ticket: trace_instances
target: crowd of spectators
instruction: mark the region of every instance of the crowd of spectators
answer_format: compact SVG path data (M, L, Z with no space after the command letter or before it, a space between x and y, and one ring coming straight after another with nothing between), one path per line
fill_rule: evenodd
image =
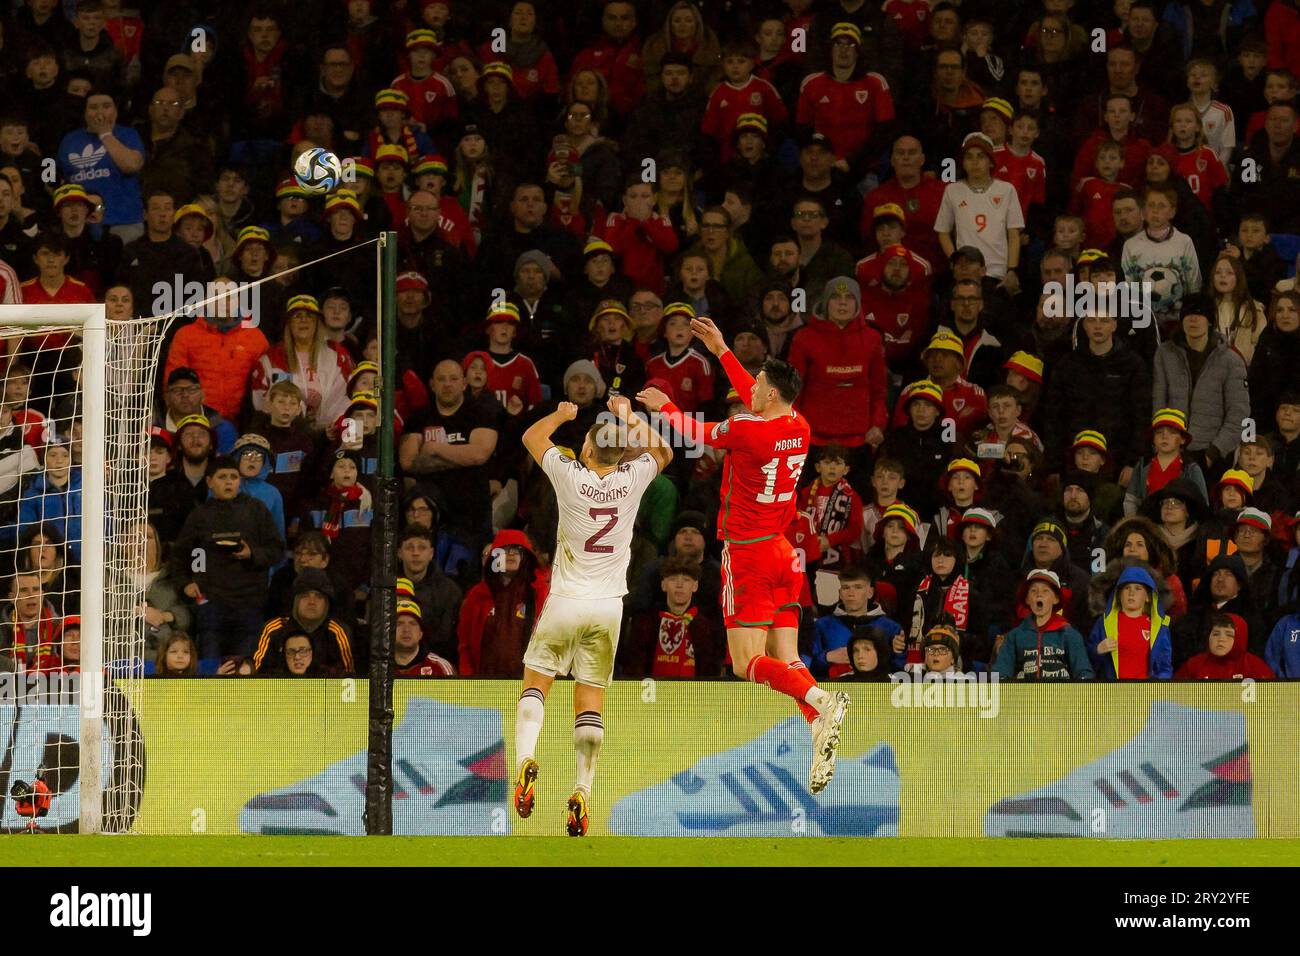
M402 500L395 666L401 676L517 675L557 546L555 495L519 445L523 429L567 399L580 411L554 438L575 449L610 395L656 386L685 411L716 420L745 407L714 357L692 340L690 318L712 316L746 369L778 357L797 368L813 442L790 534L808 563L801 650L818 678L877 680L898 669L995 671L1009 679L1300 677L1300 294L1293 275L1300 244L1300 11L1295 0L478 0L154 0L8 0L0 6L0 303L105 303L112 319L172 312L189 286L231 293L185 315L166 333L150 442L144 628L153 673L364 675L378 438L375 237L398 233L396 427ZM8 339L0 420L0 547L8 556L0 667L43 670L78 666L82 459L74 342L48 335ZM710 678L728 670L718 603L720 454L683 448L647 494L637 521L618 674ZM345 183L327 196L309 194L291 175L295 158L316 145L344 159ZM1142 292L1105 298L1117 280Z

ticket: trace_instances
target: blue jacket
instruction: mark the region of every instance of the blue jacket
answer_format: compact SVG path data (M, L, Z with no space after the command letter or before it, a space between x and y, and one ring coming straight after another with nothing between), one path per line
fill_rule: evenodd
M816 674L825 675L829 670L830 665L826 658L827 652L847 646L855 628L859 626L870 626L879 627L890 643L901 630L901 625L886 616L882 607L873 601L863 615L846 615L838 605L835 612L817 619L811 656L803 656L804 663Z
M1300 613L1293 613L1282 618L1275 626L1269 636L1263 657L1278 678L1300 678Z
M1119 593L1124 585L1130 583L1142 584L1149 591L1149 600L1145 613L1150 618L1152 631L1148 661L1148 678L1153 679L1169 679L1173 676L1171 640L1168 617L1159 606L1157 586L1150 574L1141 566L1128 566L1121 572L1109 597L1106 611L1095 623L1088 638L1088 651L1098 679L1117 680L1118 650L1103 655L1097 652L1098 645L1108 637L1117 637L1118 619L1120 614Z
M82 502L82 475L80 467L71 468L67 486L63 491L54 490L42 472L23 491L19 503L17 538L33 526L46 522L54 525L67 542L70 563L80 563Z
M1082 635L1058 612L1040 632L1033 617L1027 614L1014 629L1007 633L992 668L1001 679L1050 680L1088 679L1094 678L1094 669L1089 659Z

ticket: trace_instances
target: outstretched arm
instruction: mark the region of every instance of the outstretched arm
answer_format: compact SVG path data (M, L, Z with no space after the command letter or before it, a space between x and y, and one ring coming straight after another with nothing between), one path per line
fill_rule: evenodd
M577 415L577 405L569 402L561 402L555 411L537 421L526 430L522 437L523 444L533 459L540 465L545 452L554 446L550 436L564 423L575 419Z
M705 316L701 316L692 320L691 327L694 334L721 362L731 384L735 387L740 398L747 408L751 408L751 394L755 381L726 344L724 336L711 319Z

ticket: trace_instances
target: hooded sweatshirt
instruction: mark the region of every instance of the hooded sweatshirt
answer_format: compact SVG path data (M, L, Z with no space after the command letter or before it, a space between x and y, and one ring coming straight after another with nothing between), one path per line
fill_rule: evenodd
M459 670L462 675L520 676L524 653L549 591L549 570L539 569L532 543L522 531L504 530L496 534L484 561L484 578L469 591L462 606L458 627L460 653ZM523 547L519 570L508 579L504 573L491 570L492 553L509 546Z
M1271 679L1276 675L1264 660L1248 651L1244 622L1237 615L1229 615L1235 621L1233 644L1225 656L1217 656L1210 652L1208 645L1208 634L1206 640L1206 650L1190 659L1179 668L1175 676L1179 679L1202 680L1240 680L1244 678Z
M1003 679L1048 680L1091 679L1095 676L1093 667L1089 660L1082 636L1059 611L1040 627L1032 616L1026 615L1014 629L1008 633L998 652L992 669Z
M1300 613L1292 613L1279 620L1269 636L1264 656L1265 662L1278 678L1300 678Z
M864 626L877 628L882 631L889 643L901 630L900 625L886 615L884 608L873 599L862 614L849 614L838 604L832 614L821 617L816 622L814 639L811 656L803 659L816 674L826 674L832 679L842 678L852 671L851 663L829 663L826 655L831 651L848 645L856 629ZM892 655L892 649L882 658L882 666L887 665Z
M1106 612L1094 625L1088 639L1088 648L1096 673L1103 679L1168 679L1174 675L1171 663L1172 647L1168 618L1161 608L1157 595L1157 583L1144 567L1133 565L1125 568L1120 574L1110 596ZM1138 617L1128 617L1120 608L1119 594L1124 586L1130 583L1141 584L1148 592L1145 610ZM1133 662L1133 651L1129 645L1136 638L1146 643L1144 673L1135 673ZM1102 641L1110 638L1118 639L1120 645L1108 653L1099 655L1097 648Z

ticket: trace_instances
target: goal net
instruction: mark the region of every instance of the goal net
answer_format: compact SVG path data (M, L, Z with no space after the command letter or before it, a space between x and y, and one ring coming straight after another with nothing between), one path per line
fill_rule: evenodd
M3 391L0 402L0 628L0 831L127 832L136 820L145 773L144 750L133 708L140 707L145 646L142 614L147 578L148 436L160 349L170 317L107 321L103 305L0 306L0 342Z

